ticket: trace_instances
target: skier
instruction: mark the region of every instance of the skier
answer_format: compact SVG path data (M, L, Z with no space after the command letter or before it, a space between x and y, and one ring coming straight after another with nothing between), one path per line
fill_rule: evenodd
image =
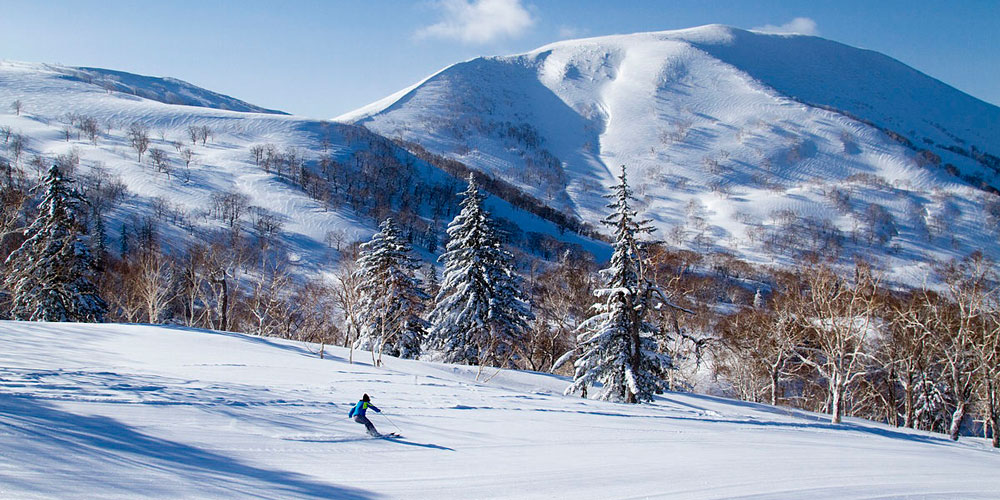
M353 407L349 413L349 417L353 417L355 422L360 423L365 425L368 433L374 437L379 437L381 435L369 419L365 416L367 409L371 409L380 414L381 410L370 403L370 398L368 394L364 394L362 399Z

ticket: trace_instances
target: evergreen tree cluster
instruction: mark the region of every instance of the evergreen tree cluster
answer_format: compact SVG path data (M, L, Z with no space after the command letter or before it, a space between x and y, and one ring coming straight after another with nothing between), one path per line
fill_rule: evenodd
M447 227L448 243L439 260L444 266L440 280L434 265L423 271L411 243L391 217L385 220L371 239L358 247L356 270L349 274L350 293L337 293L315 284L289 290L293 283L267 250L274 248L263 235L255 245L241 236L233 215L229 239L210 246L195 245L182 255L170 256L159 247L152 221L132 221L121 226L120 259L109 252L102 212L82 195L56 165L45 176L36 216L23 231L23 241L5 260L6 309L13 320L103 322L111 307L101 298L102 290L112 299L113 321L173 321L222 330L243 329L260 334L326 341L333 326L322 311L331 301L346 309L352 303L354 311L344 322L356 328L357 335L348 339L355 348L370 350L377 365L384 354L405 358L429 357L453 363L503 367L534 365L538 351L531 308L512 253L505 248L504 234L484 206L486 198L472 174L462 195L459 212ZM616 249L610 268L605 271L606 287L598 291L597 314L580 326L581 346L586 348L578 361L574 390L600 383L603 398L633 402L647 401L664 388L663 377L671 358L658 353L654 326L643 319L650 305L650 283L644 279L638 236L646 230L628 204L631 197L623 173L612 215L606 222L616 227ZM248 267L253 255L260 255L260 275L249 289L240 283L240 274L259 271ZM303 328L320 332L302 337Z
M428 340L429 344L444 354L444 361L469 364L509 364L523 347L525 334L531 314L520 290L520 279L513 266L513 257L503 246L500 233L483 207L484 197L480 192L474 178L470 175L468 189L462 193L461 211L449 225L447 231L449 238L445 251L439 259L445 266L442 284L430 316L431 327Z
M613 253L608 268L601 270L604 286L595 290L594 295L598 300L593 307L595 314L579 326L579 347L567 354L582 351L575 363L574 381L565 392L586 391L586 387L601 384L600 399L633 403L653 400L653 395L668 389L665 382L669 370L673 368L672 357L660 351L657 338L662 332L646 318L654 306L654 298L662 295L654 283L645 276L643 255L639 236L652 231L647 221L637 219L637 213L631 206L634 196L627 183L626 173L623 167L619 182L608 197L613 200L608 206L614 212L602 222L613 229L614 238Z
M445 270L428 319L429 327L421 343L424 324L419 318L420 297L427 297L416 275L419 265L392 220L386 220L371 240L362 245L356 273L361 323L357 347L409 357L417 356L421 344L445 362L475 365L517 366L520 357L529 356L527 344L532 316L512 254L504 248L501 233L484 208L485 196L481 193L474 177L470 175L468 187L462 194L461 210L447 228L448 240L445 251L439 259ZM654 395L667 389L666 379L674 360L661 349L662 332L648 317L651 310L669 304L651 279L646 276L641 235L650 232L648 223L639 219L631 204L634 199L623 168L620 181L610 196L612 213L604 222L614 230L614 252L608 268L601 272L605 285L595 291L594 314L578 327L579 345L557 362L557 366L576 355L574 382L566 392L586 391L589 386L600 386L600 399L636 403L652 400Z
M362 322L360 326L360 335L354 347L405 358L415 358L419 356L427 324L421 317L425 301L429 298L415 272L421 267L420 260L412 256L412 247L402 236L394 221L390 218L385 220L370 241L361 245L357 274Z
M11 294L10 314L14 319L36 321L81 322L102 322L108 306L99 295L95 281L96 265L89 248L86 229L79 221L79 213L86 210L87 200L72 187L72 182L63 176L58 167L52 166L44 179L45 193L38 207L38 216L24 231L25 242L6 258L5 265L9 270L3 287Z

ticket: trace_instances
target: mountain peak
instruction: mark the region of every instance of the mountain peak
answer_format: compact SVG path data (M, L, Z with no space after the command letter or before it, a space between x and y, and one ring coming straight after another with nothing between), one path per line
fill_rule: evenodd
M897 228L881 249L873 251L866 242L844 250L845 259L856 253L886 257L898 270L965 253L992 241L977 222L981 208L968 206L962 242L925 243L943 198L976 198L974 186L995 180L1000 140L993 132L1000 126L1000 110L882 54L813 36L779 35L719 25L709 25L686 29L559 41L522 54L480 58L450 66L402 92L342 117L388 136L401 138L515 184L557 208L594 222L604 213L603 187L614 183L612 171L627 163L656 225L678 245L708 251L734 252L751 260L770 261L775 239L761 239L761 232L808 219L807 240L820 238L818 227L831 228L834 240L858 242L858 229L871 214L890 214ZM868 179L853 200L830 207L829 191L858 181ZM776 224L773 214L784 211L796 215Z

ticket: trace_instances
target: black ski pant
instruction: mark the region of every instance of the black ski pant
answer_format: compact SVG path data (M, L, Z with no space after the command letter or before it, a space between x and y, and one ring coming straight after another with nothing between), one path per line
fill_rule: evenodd
M356 415L354 418L355 422L360 423L365 425L368 433L373 436L378 436L379 434L375 427L372 423L366 416L362 415Z

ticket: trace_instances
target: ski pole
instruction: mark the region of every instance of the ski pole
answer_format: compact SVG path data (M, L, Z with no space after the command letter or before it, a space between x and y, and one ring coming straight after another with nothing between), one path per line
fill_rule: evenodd
M388 416L381 413L378 413L388 420L400 433L402 432L401 430Z

